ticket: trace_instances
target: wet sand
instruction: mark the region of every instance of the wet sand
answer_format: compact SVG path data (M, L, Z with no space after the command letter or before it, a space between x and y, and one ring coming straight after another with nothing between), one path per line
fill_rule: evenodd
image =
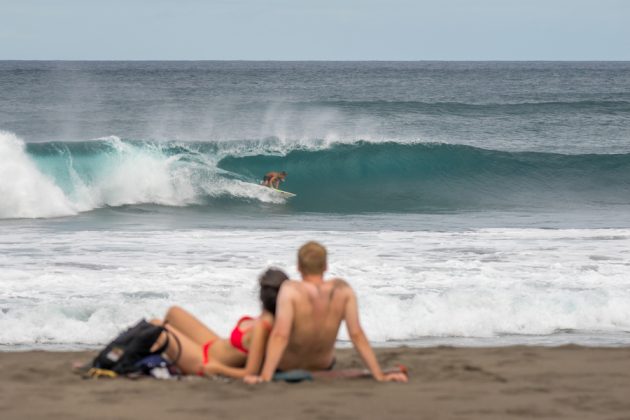
M58 352L18 352L0 353L0 415L1 419L193 419L233 419L250 418L273 419L492 419L530 418L619 420L630 419L630 348L590 348L567 346L553 348L516 346L500 348L407 348L379 349L377 353L382 364L389 367L401 362L410 368L410 382L406 384L379 384L370 379L319 379L313 382L296 384L275 383L249 387L236 380L191 378L178 381L147 379L82 379L70 370L71 361L89 359L94 353ZM352 349L338 350L338 368L361 367L360 361Z

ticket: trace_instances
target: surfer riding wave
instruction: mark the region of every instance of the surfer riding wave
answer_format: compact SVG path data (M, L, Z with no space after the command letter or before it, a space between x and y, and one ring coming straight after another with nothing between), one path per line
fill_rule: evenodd
M287 175L287 171L282 171L280 172L269 172L265 174L261 183L262 185L276 189L278 189L280 182L284 182Z

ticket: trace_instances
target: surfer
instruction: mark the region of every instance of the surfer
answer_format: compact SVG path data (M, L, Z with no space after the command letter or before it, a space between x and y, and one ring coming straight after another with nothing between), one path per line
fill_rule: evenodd
M287 175L286 170L281 172L268 172L263 178L261 184L265 186L274 188L278 189L280 182L284 182Z

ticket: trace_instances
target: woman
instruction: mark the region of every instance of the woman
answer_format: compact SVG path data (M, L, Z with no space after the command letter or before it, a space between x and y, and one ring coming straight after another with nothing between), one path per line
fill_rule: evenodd
M280 270L272 268L265 271L259 278L260 288L260 297L263 309L259 317L255 318L244 316L237 323L229 338L221 338L192 315L179 307L173 307L169 309L164 320L151 320L156 325L164 324L170 335L174 335L178 339L169 339L166 353L171 360L176 360L176 364L184 374L213 375L219 374L238 378L242 378L249 374L257 374L261 368L267 341L273 324L277 297L281 284L289 277ZM156 349L162 346L166 339L164 333L155 345Z

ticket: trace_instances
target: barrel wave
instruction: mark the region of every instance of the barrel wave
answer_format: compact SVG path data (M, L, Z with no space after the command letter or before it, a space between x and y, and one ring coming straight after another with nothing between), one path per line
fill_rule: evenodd
M577 155L489 150L462 145L437 143L358 142L326 144L323 140L288 144L277 139L218 142L161 142L122 140L116 137L80 142L25 143L6 132L2 137L3 151L1 167L10 168L15 177L3 176L0 187L6 199L0 206L0 218L66 216L99 208L148 204L163 206L193 206L210 211L232 211L234 207L263 211L280 206L288 211L334 213L402 212L417 213L544 209L589 208L630 205L630 154L589 154ZM296 193L297 197L288 200L259 185L262 174L272 170L285 170L289 174L283 189ZM21 197L39 197L44 199L21 201Z
M259 155L226 157L219 162L219 167L231 172L242 174L252 179L270 169L285 170L290 174L284 188L299 195L289 203L292 207L304 211L323 211L358 212L381 211L404 212L461 211L489 209L511 209L518 208L624 204L630 203L630 155L568 155L524 152L520 153L481 149L463 145L379 143L358 142L353 144L339 144L323 150L294 150L282 156Z

